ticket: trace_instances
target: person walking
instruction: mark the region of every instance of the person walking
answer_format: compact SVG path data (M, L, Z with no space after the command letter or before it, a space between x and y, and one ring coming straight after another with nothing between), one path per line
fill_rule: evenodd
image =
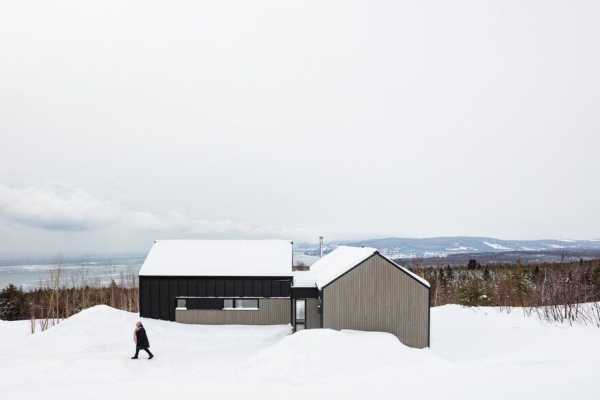
M131 359L138 359L139 350L143 350L148 353L149 356L148 359L151 359L155 356L149 351L150 344L145 330L141 322L137 321L133 337L136 344L136 350L135 354Z

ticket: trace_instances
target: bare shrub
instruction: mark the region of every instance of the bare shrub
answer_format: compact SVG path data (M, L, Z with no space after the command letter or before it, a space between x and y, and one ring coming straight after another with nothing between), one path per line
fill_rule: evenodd
M521 307L526 315L534 314L544 320L571 324L581 323L600 327L600 260L594 260L554 264L550 263L536 264L501 264L481 265L473 260L468 265L456 267L423 267L419 265L411 269L431 283L431 299L432 307L447 304L460 304L468 306L495 306L507 312L511 311L513 307Z
M31 330L33 334L36 330L43 331L59 323L64 319L86 308L102 304L126 311L139 312L137 278L134 274L126 275L122 274L118 282L113 280L109 285L104 285L98 280L89 280L86 274L82 274L79 278L72 277L69 287L63 281L63 272L60 266L49 272L48 279L37 288L23 293L27 299L28 307L27 313L21 316L21 319L30 319Z

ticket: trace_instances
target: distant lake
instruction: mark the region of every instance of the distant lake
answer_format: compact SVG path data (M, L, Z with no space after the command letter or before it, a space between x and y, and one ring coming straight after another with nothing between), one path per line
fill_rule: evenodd
M132 276L136 278L145 257L120 258L114 260L108 259L98 259L91 261L74 261L59 263L55 262L49 263L35 263L29 264L0 266L0 289L10 284L24 288L25 290L48 285L53 271L60 270L60 278L62 285L68 287L85 285L94 286L109 285L112 279L117 282L121 280L131 281Z
M130 285L132 278L136 278L146 256L121 257L101 257L90 259L71 260L62 262L49 262L39 261L28 263L19 263L19 265L0 265L0 289L12 284L21 287L26 290L48 285L53 271L61 270L60 278L62 285L67 287L87 285L94 286L108 285L113 280L118 283L123 282ZM309 265L313 263L318 257L311 256L300 253L294 253L294 262Z

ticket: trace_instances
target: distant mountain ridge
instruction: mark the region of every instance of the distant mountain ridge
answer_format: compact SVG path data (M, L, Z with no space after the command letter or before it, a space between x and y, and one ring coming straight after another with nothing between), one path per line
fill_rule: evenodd
M458 236L454 237L412 238L394 238L396 237L374 239L347 241L335 241L327 243L326 252L340 245L345 245L363 247L374 247L387 256L394 258L417 258L444 257L455 254L472 253L487 253L517 251L533 251L582 250L600 250L600 240L558 240L554 239L548 240L504 240L488 237L475 237ZM312 247L305 250L308 255L319 250Z

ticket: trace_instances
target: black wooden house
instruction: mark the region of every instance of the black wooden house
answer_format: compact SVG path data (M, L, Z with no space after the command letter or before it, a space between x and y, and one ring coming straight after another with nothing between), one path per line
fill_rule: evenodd
M166 240L155 242L139 273L140 316L188 323L213 324L289 324L291 320L290 290L292 282L292 242L283 240Z

